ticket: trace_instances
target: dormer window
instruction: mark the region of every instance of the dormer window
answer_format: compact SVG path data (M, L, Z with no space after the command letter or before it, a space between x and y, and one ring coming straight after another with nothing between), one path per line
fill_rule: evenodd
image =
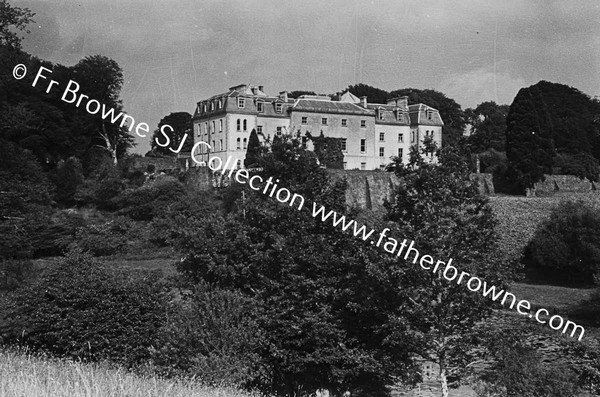
M277 103L275 107L275 109L277 113L281 113L282 111L282 105L281 103Z
M403 117L402 113L400 109L398 109L396 110L397 114L397 120L399 121L403 121Z
M427 110L427 118L428 120L432 120L432 116L433 112L429 110Z
M237 100L238 108L244 108L245 106L245 98L238 97L238 102Z
M203 113L206 113L207 109L207 105L205 104L203 104Z
M218 101L218 109L221 109L222 107L222 101L220 98Z
M378 111L378 119L380 120L384 120L384 113L382 108L379 108Z
M263 106L264 105L262 101L258 101L260 102L257 102L257 110L258 112L262 112L264 111Z

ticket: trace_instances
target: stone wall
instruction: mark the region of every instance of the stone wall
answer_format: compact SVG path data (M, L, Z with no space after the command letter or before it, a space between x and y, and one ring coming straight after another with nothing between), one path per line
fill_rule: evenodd
M539 182L534 185L534 189L528 192L528 196L534 195L537 196L547 196L562 192L585 193L596 191L596 184L586 179L581 179L575 176L569 175L546 175L544 182Z
M394 186L398 184L398 180L395 174L389 172L375 171L345 170L337 170L329 169L328 172L333 179L341 179L346 178L348 185L346 192L346 203L351 206L377 211L383 209L384 200L391 200Z

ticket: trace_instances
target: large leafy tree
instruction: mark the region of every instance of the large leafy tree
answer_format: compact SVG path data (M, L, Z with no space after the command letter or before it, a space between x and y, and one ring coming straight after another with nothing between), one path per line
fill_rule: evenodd
M23 8L12 6L9 4L7 0L0 0L0 46L7 46L16 49L21 49L21 37L19 37L19 32L26 31L27 25L34 20L31 19L35 14L31 12L28 8Z
M155 153L168 156L174 156L176 151L181 152L190 152L193 147L193 132L192 115L187 112L174 112L162 118L158 123L158 127L154 132L151 142L152 153ZM163 145L167 142L163 133L169 137L169 146L160 146L157 141ZM183 145L180 145L184 139ZM170 126L170 128L164 126Z
M388 210L387 219L393 223L393 231L398 235L413 240L421 256L428 255L445 263L452 257L454 267L481 278L489 284L499 285L508 274L506 267L491 257L496 254L495 219L485 197L479 195L475 187L469 179L470 169L456 149L449 147L438 151L439 164L429 164L413 148L408 165L397 160L396 171L400 182L396 189L393 202L387 206ZM403 310L420 340L420 354L424 359L436 362L440 368L439 376L444 397L448 395L448 379L458 379L471 358L469 354L471 330L474 324L491 312L491 301L484 300L480 294L467 290L465 281L462 285L447 280L442 275L445 264L439 272L426 271L408 261L398 266L400 287L408 290L412 300ZM432 141L428 140L422 153L434 149ZM412 262L412 256L407 259Z
M186 257L177 268L192 280L214 283L223 288L236 289L258 300L264 309L259 321L268 339L261 353L264 361L264 378L261 383L267 391L290 395L311 391L320 386L342 393L347 386L371 394L385 394L385 386L399 378L406 379L411 375L411 341L400 309L404 292L388 279L377 276L382 269L392 265L386 253L312 217L308 208L299 211L245 186L239 209L225 216L214 214L201 219L189 219L187 225L181 225L180 243ZM279 181L278 185L300 194L307 200L307 207L314 201L340 212L344 211L343 183L333 184L318 165L314 154L303 149L300 142L283 137L274 141L270 152L262 155L258 164L261 170L257 175Z
M465 110L465 116L472 129L469 141L473 151L479 153L491 149L501 152L505 151L506 143L506 119L509 109L509 105L499 105L492 101L488 101L480 104L474 109L469 108Z
M386 103L389 97L389 93L387 91L374 87L361 83L360 84L352 85L348 86L347 91L358 97L366 96L369 102L376 103Z
M122 102L119 96L123 81L123 73L117 62L105 56L99 55L85 57L72 68L73 79L81 86L80 92L84 93L92 99L96 99L107 108L115 108L116 115L123 110ZM96 147L100 147L110 155L113 162L117 164L118 158L125 154L127 150L134 145L134 140L125 127L120 127L120 121L112 123L110 118L103 119L100 113L88 118L86 124Z
M534 85L520 90L512 103L507 117L506 148L508 161L515 178L523 188L530 188L536 182L542 179L544 174L551 174L555 166L560 165L564 170L583 169L583 174L593 180L598 178L593 164L589 164L589 157L600 158L600 125L598 121L600 113L600 102L591 98L573 87L545 81L541 81ZM580 166L572 164L580 159Z

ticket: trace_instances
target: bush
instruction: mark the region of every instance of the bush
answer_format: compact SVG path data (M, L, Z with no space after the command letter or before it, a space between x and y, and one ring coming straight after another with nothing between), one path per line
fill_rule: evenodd
M591 154L585 153L570 154L568 153L561 153L555 157L555 167L559 168L562 174L576 176L582 179L586 178L591 181L599 181L600 168L596 159Z
M64 161L60 161L51 175L56 188L55 200L60 203L66 206L72 206L75 202L76 193L80 185L82 185L84 179L83 172L83 168L80 161L75 157L71 157Z
M8 331L5 341L11 344L20 344L60 356L90 361L107 359L129 367L144 362L148 359L151 346L156 344L157 332L163 325L166 306L165 292L156 273L108 269L81 251L72 251L54 267L49 269L31 285L15 291L9 296L7 309Z
M119 218L102 224L94 224L82 227L76 229L74 242L70 246L77 247L84 251L88 251L95 256L104 256L116 254L124 248L127 242L128 233L131 227L131 222L125 218Z
M16 289L21 286L27 277L31 275L34 266L30 260L25 260L9 259L0 261L0 291L11 291Z
M120 213L129 217L135 220L144 220L148 221L153 219L157 216L166 212L168 207L179 200L185 193L185 186L175 178L171 177L162 177L152 184L148 184L136 189L128 191L122 195L117 200L117 206L121 209Z
M259 310L256 302L240 293L211 287L205 284L200 284L183 293L181 300L172 304L168 322L161 330L161 339L157 350L153 350L154 364L158 370L166 375L192 375L210 383L224 382L228 384L240 385L247 384L259 376L260 358L257 350L261 347L262 335L257 319Z
M550 218L537 231L532 240L526 247L523 261L529 270L542 271L545 279L565 284L581 283L592 284L600 266L600 214L581 201L573 202L563 202L551 212Z

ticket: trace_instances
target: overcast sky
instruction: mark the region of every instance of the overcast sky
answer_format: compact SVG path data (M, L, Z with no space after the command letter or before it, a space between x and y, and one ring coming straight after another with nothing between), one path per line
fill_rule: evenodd
M145 121L154 128L161 118L173 111L193 112L196 102L242 83L264 85L267 95L284 90L312 90L322 94L340 91L351 84L363 83L389 90L409 87L442 91L467 109L487 100L510 104L519 88L531 85L543 79L573 86L592 96L600 95L600 0L533 1L529 0L450 1L446 0L391 1L261 0L217 1L191 0L75 0L13 1L13 5L29 7L37 15L24 42L24 50L44 59L69 66L88 55L101 54L116 60L123 69L125 81L122 94L126 111L138 121ZM135 152L146 153L150 142L140 138Z

